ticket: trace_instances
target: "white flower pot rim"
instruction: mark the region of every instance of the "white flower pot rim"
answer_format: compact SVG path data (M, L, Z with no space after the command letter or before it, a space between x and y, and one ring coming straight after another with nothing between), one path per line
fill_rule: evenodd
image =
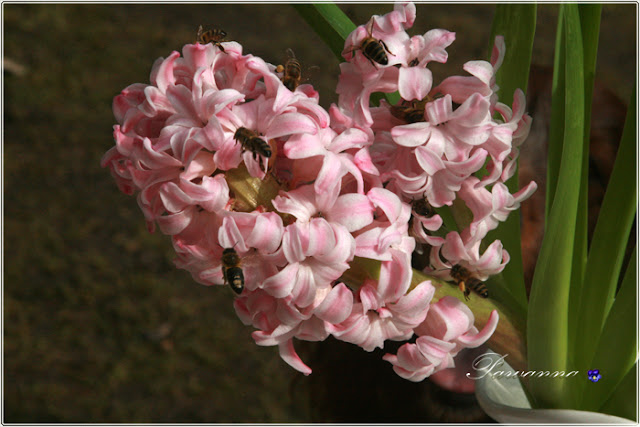
M598 424L637 424L636 422L623 418L601 413L566 409L532 409L520 382L515 377L515 371L505 362L500 367L501 372L514 372L514 378L497 378L491 375L483 375L480 369L476 383L476 397L483 410L495 420L501 423L575 423ZM496 359L501 357L495 353L491 353Z

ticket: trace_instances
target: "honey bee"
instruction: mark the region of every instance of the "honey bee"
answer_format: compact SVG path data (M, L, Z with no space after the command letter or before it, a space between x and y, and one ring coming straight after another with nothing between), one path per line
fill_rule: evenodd
M257 155L260 155L268 159L272 155L271 148L268 143L264 140L255 132L244 127L239 127L234 135L234 139L240 143L244 150L248 150L252 152L255 161Z
M300 62L296 59L294 54L291 49L287 49L289 57L284 66L279 64L275 71L279 73L283 72L282 81L285 87L287 87L290 91L294 91L300 83L301 79L301 67Z
M458 286L463 293L466 300L469 300L469 295L472 290L483 298L488 298L489 294L487 289L483 282L476 278L464 267L456 263L451 269L450 274L453 279L457 281Z
M427 96L424 100L415 100L410 102L406 102L400 105L391 106L390 111L393 116L408 123L415 123L423 121L426 121L425 116L425 107L427 102L431 101L431 98Z
M414 212L418 215L423 216L429 218L435 215L436 213L435 209L428 203L426 199L422 198L423 199L417 199L413 200L412 204L412 208Z
M393 116L399 119L404 121L409 124L418 122L425 121L424 109L419 109L412 105L397 105L390 107L390 111Z
M211 43L218 47L221 51L226 53L224 48L221 43L223 42L227 34L224 30L218 29L214 29L203 31L203 27L199 26L197 34L197 43L204 44Z
M232 248L225 248L222 254L223 276L225 284L229 284L232 290L237 294L241 294L244 288L244 277L243 272L240 266L242 261L236 251Z
M394 55L389 50L384 41L376 39L372 36L373 21L371 21L371 25L368 31L368 37L364 38L359 45L351 50L351 53L359 49L365 57L369 60L374 67L376 63L383 65L388 65L388 60L387 53Z

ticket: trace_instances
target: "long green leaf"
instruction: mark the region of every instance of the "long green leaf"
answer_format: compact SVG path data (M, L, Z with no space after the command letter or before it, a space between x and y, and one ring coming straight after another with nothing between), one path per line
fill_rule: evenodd
M292 5L302 17L316 32L330 48L339 60L343 60L341 53L344 48L344 42L347 36L357 27L336 4L330 3L315 3L313 4L294 4Z
M598 369L603 377L595 387L591 384L585 384L581 407L586 410L592 410L601 406L613 392L636 361L637 353L636 306L637 298L636 272L637 262L637 246L630 261L622 284L613 304L597 345L597 349L593 360L588 366L592 369ZM627 396L626 399L633 399L635 396ZM588 333L584 335L592 335Z
M584 147L582 155L582 170L580 186L580 198L576 226L570 295L569 316L569 329L574 332L569 334L569 348L574 348L575 340L578 336L577 330L580 326L578 316L587 259L588 243L588 207L589 161L590 127L592 97L595 78L595 70L599 35L600 17L602 6L597 4L579 4L581 29L583 37L585 110L584 119ZM570 365L576 361L571 358L577 353L572 353L569 360Z
M496 75L496 81L500 89L500 94L503 102L508 104L512 97L515 90L519 88L526 92L527 87L536 22L536 14L537 10L535 4L497 4L491 32L490 47L491 52L496 35L503 35L505 39L506 51L503 63ZM491 242L496 239L500 239L504 247L510 254L510 261L502 273L509 291L521 306L526 306L527 301L522 262L520 222L520 216L519 211L514 211L509 215L508 219L495 230L487 236L486 241ZM517 173L506 184L512 193L517 192L518 182Z
M549 141L547 151L547 174L546 185L545 224L548 224L549 216L554 199L557 185L562 152L562 143L564 136L565 112L565 50L563 8L560 7L558 19L554 56L554 66L552 86L552 99L551 110L552 112L549 130Z
M565 115L564 138L557 187L536 268L534 274L528 315L527 334L529 369L566 371L568 348L568 307L572 257L579 195L578 190L581 176L583 141L584 93L582 40L578 10L576 4L561 4L566 58L565 72L573 77L565 82ZM550 377L531 378L529 389L538 406L549 408L566 407L571 401L566 395L564 382Z
M637 152L636 139L636 105L634 89L627 113L627 117L616 159L602 205L590 248L584 284L581 295L578 320L576 326L592 333L599 334L612 305L630 232L636 212L637 198L635 161ZM579 369L587 369L586 365L592 358L595 348L595 341L581 333L576 339L575 353L581 356Z
M637 405L638 401L637 394L637 362L628 373L612 395L599 411L600 412L625 418L633 421L638 422L637 412L638 413Z

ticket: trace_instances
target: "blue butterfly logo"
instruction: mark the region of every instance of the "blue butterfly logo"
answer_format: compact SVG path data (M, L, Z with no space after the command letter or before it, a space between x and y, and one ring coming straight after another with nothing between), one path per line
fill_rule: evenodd
M594 383L599 381L602 377L598 370L589 370L588 373L588 379Z

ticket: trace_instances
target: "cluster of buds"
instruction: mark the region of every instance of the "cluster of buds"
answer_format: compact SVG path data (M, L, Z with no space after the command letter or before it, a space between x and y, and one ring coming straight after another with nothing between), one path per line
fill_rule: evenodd
M512 196L503 182L512 176L519 146L528 133L530 119L524 112L524 95L516 91L513 109L497 102L494 74L504 55L504 44L498 38L491 62L471 61L463 67L471 76L449 77L433 88L429 62L447 62L446 47L453 42L455 34L435 29L419 37L406 34L416 17L414 4L397 4L394 10L357 28L346 40L338 87L339 103L325 110L312 86L289 74L294 66L275 66L251 54L244 54L238 42L195 43L156 61L151 70L150 84L132 84L113 100L115 146L104 155L101 165L109 167L121 191L136 195L151 232L157 227L171 239L177 255L176 266L188 270L196 281L205 285L230 284L238 294L233 303L240 320L256 329L252 335L258 345L279 347L281 358L304 375L311 372L294 350L294 340L321 341L331 336L369 350L383 347L386 340L404 341L418 337L400 348L397 355L384 355L398 375L416 382L452 365L458 351L483 344L495 330L499 318L495 312L481 331L475 328L473 312L458 298L444 297L434 301L435 288L430 279L412 286L412 253L429 249L427 274L450 280L452 266L462 266L481 281L501 271L509 259L498 240L480 254L481 239L536 189L533 183ZM456 199L462 200L474 218L462 231L444 234L441 216L416 208L451 206ZM395 105L369 106L372 93L398 91L402 100ZM487 170L482 178L475 177L483 167Z

